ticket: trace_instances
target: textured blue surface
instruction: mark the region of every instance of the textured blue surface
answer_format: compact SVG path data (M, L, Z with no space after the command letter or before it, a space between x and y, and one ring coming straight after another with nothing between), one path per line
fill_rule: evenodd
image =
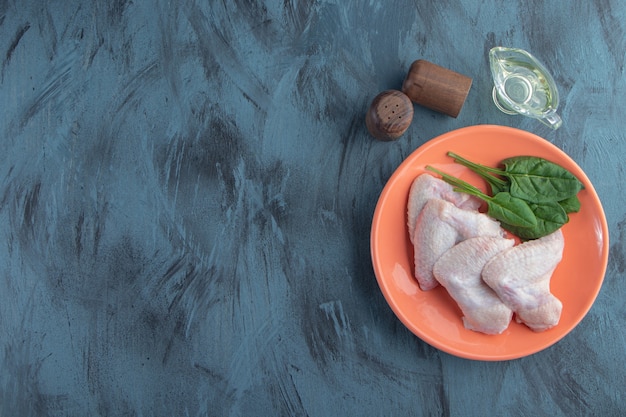
M619 1L381 1L359 2L329 1L26 1L0 0L0 416L276 416L280 415L613 416L626 415L625 326L626 213L625 197L626 3ZM587 317L566 338L545 351L516 361L489 363L459 359L432 348L407 331L389 309L376 284L369 256L369 231L376 199L390 175L407 155L429 139L456 128L482 123L516 126L544 137L572 156L590 177L604 205L611 234L610 260L603 288ZM371 99L382 90L399 87L411 62L421 57L474 78L474 84L457 120L417 106L411 129L395 143L376 142L365 130L364 115ZM563 127L555 132L533 120L503 115L492 104L487 52L495 44L528 49L550 68L560 89Z

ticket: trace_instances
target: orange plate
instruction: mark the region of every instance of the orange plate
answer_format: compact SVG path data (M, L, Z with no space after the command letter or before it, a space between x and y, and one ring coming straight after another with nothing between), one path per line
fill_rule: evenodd
M379 285L388 303L404 325L425 342L446 352L463 358L491 361L516 359L535 353L552 345L569 333L582 319L590 309L600 289L607 266L609 241L606 219L599 199L589 179L577 164L561 150L544 139L528 132L503 126L481 125L459 129L442 135L428 142L416 150L401 164L383 189L375 210L371 233L371 252L374 269ZM420 290L413 276L413 251L406 225L406 208L410 186L415 178L425 171L425 165L431 165L465 180L485 190L485 183L474 173L454 162L446 154L449 150L476 162L496 167L503 158L521 155L539 156L560 164L579 178L586 188L579 193L581 212L570 215L570 222L563 227L565 242L564 255L551 280L551 292L563 302L563 310L559 324L548 331L536 333L525 326L514 322L500 335L488 335L464 329L460 310L442 286L427 292Z

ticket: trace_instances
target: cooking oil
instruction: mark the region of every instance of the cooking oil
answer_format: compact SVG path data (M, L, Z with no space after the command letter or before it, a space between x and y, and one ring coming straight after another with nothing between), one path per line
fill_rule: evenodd
M559 102L558 92L552 76L542 64L528 52L519 49L500 47L491 48L489 55L492 76L494 81L493 96L494 102L499 109L508 114L520 114L535 118L554 129L560 127L562 121L556 112Z

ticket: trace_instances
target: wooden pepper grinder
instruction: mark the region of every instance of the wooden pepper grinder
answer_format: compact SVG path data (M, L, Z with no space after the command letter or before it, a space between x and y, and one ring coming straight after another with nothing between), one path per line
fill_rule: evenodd
M402 91L414 102L428 108L448 115L452 117L456 118L460 112L472 84L472 79L466 76L434 64L425 60L420 59L412 63L407 76L402 87Z
M384 91L374 98L368 110L366 117L366 125L369 132L378 139L386 141L394 140L401 136L408 128L411 123L414 111L412 102L455 118L458 116L469 92L472 82L471 78L421 59L413 62L403 83L402 91L394 90Z
M391 141L400 137L408 128L412 120L414 111L413 104L408 96L400 91L396 90L388 90L381 93L375 97L370 106L366 115L366 125L369 132L376 138L385 141Z

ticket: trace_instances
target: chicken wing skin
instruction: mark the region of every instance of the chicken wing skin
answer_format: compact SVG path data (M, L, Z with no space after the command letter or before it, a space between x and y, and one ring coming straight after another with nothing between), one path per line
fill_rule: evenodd
M413 244L415 225L418 217L423 208L428 200L435 198L446 200L461 208L477 210L481 204L480 200L467 194L461 193L454 191L452 186L443 180L425 173L418 176L413 182L410 189L407 210L407 224L411 241Z
M488 261L498 253L513 246L515 240L496 237L474 237L461 242L454 246L443 254L434 265L433 273L438 282L444 287L460 308L463 314L463 321L465 328L488 334L501 334L509 325L512 318L513 312L481 278L482 269Z
M550 280L553 273L562 258L564 243L563 235L560 229L555 232L542 238L525 242L504 251L495 256L486 264L482 275L483 279L516 314L516 321L523 323L533 330L538 332L546 330L558 324L562 310L562 303L550 291Z
M498 223L485 214L478 212L459 208L452 203L442 199L432 198L426 202L416 221L413 240L414 252L415 276L421 289L427 291L439 285L433 274L433 268L439 257L457 243L468 238L480 236L503 236L503 230Z

